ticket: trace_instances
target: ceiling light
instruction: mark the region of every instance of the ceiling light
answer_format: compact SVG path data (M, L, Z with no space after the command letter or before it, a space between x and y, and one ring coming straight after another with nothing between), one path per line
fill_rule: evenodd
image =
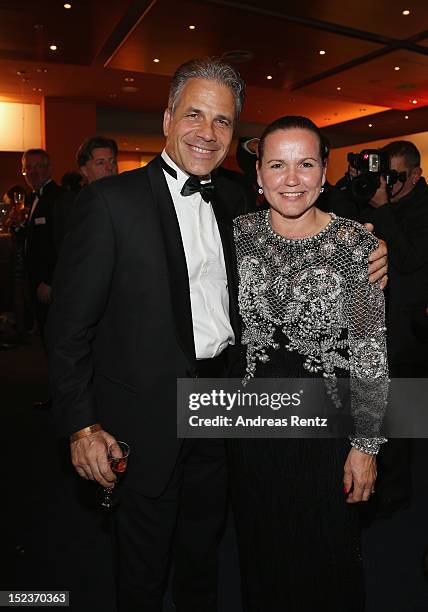
M39 73L47 73L48 71L48 69L46 68L38 68L35 70Z
M272 75L267 75L266 78L268 80L272 80L273 79Z
M39 88L34 87L33 90L35 92L42 92L42 88L39 87Z
M132 77L126 77L124 78L125 82L129 82L130 83L134 82L135 79Z
M24 70L19 70L15 73L19 76L22 76L26 74L26 71Z
M139 151L140 148L137 146L135 147L136 151Z
M196 26L194 25L190 25L188 26L190 30L195 30L196 28Z
M415 99L414 98L411 102L413 103L411 104L416 104L419 102Z
M51 44L49 48L52 51L56 51L58 49L57 45L53 44Z
M395 66L394 69L395 71L399 71L400 69L400 67L399 66Z
M155 63L159 63L160 61L160 59L156 58L154 58L153 61Z
M403 10L402 13L402 14L406 16L410 14L410 10L406 9L407 10Z
M371 124L370 122L368 125L369 128L372 128L373 126L372 122Z
M116 98L117 96L117 94L115 93L111 93L107 95L111 98Z
M326 53L326 51L324 50L320 50L319 53L321 55L325 55Z
M406 120L410 118L408 117L410 116L406 115L404 117Z
M71 3L64 3L64 8L67 9L71 9L72 7Z
M337 91L341 91L341 87L339 86L335 89L337 89Z

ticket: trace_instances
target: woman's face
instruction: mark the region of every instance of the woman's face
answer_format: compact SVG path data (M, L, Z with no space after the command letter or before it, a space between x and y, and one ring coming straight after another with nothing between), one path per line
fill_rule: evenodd
M266 198L271 208L282 216L289 218L298 218L310 209L319 196L321 188L325 181L325 175L326 169L322 162L320 155L320 145L316 134L309 130L300 128L290 128L285 130L278 130L267 136L264 146L263 158L257 164L258 183L263 189Z

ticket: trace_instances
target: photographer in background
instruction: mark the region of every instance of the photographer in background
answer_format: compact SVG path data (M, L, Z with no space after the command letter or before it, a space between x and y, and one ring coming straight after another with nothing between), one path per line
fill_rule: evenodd
M428 320L426 309L428 298L428 188L420 166L420 153L413 143L406 141L394 141L379 151L378 174L368 172L361 179L362 173L358 174L350 191L357 194L367 192L370 196L365 204L360 204L361 221L375 224L377 235L387 241L389 257L389 281L386 291L386 316L389 370L391 378L414 378L427 376L428 330ZM379 475L375 495L367 508L369 521L376 517L388 516L395 510L408 503L412 495L412 465L413 441L406 439L390 439L380 454L378 466Z
M425 377L427 373L427 351L428 319L426 315L426 308L428 301L428 188L420 166L420 153L413 143L406 141L394 141L381 150L389 157L390 170L397 172L400 179L389 187L384 177L380 176L380 186L361 212L365 221L375 224L377 234L387 242L389 253L389 274L390 280L387 290L387 304L388 350L390 366L390 372L393 377Z

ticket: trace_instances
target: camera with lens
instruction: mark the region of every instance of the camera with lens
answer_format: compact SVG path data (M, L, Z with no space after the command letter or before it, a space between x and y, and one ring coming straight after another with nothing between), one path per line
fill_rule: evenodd
M372 198L381 184L380 179L382 176L386 182L386 188L389 193L392 189L393 185L399 181L404 183L407 177L406 172L398 172L390 168L390 164L389 155L380 149L365 149L358 153L348 153L347 158L350 167L357 171L357 175L352 178L348 172L349 189L352 196L355 200L362 203L367 202Z

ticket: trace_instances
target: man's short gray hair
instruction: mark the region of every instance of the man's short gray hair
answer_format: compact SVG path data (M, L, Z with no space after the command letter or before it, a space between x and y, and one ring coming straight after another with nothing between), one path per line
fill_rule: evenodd
M235 101L235 119L238 119L242 108L245 96L245 84L237 70L229 64L225 63L220 58L211 57L203 59L193 59L179 66L172 78L170 89L168 104L169 109L173 113L175 109L178 99L186 83L189 79L196 78L213 80L227 87L232 91Z

